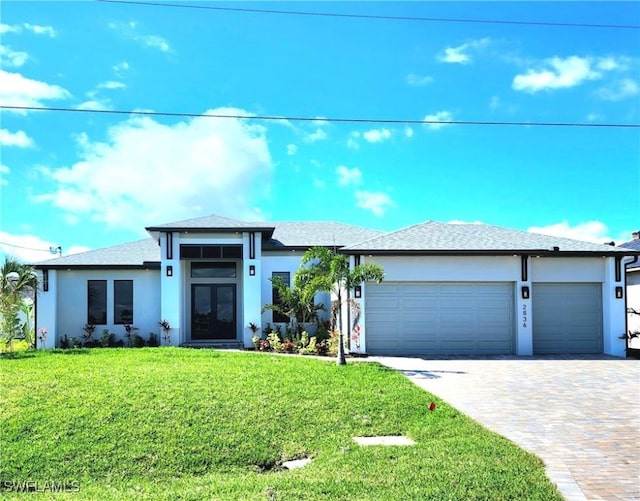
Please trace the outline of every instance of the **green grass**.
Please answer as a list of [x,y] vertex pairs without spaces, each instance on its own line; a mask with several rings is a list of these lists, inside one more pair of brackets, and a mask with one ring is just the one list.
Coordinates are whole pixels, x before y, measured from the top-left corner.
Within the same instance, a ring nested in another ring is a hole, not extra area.
[[[541,460],[482,427],[443,402],[412,385],[404,376],[374,363],[354,362],[339,368],[331,361],[257,353],[236,353],[171,348],[153,349],[103,349],[15,354],[0,358],[0,481],[34,481],[41,490],[47,482],[77,481],[81,490],[54,496],[62,499],[271,500],[330,499],[390,500],[561,499],[553,485],[545,477]],[[358,447],[351,437],[406,434],[418,443],[411,447]],[[314,457],[313,463],[299,470],[282,471],[277,468],[283,461],[304,456]],[[31,500],[34,494],[2,493]],[[431,400],[438,404],[434,413],[427,410]]]

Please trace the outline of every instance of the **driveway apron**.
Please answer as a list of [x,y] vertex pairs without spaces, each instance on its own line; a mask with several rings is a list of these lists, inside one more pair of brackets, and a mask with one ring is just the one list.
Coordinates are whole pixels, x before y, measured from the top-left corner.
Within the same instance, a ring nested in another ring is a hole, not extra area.
[[602,356],[594,357],[555,357],[516,357],[431,359],[392,357],[370,357],[386,366],[401,371],[417,385],[443,399],[487,428],[498,433],[544,460],[547,475],[558,487],[564,497],[570,501],[599,500],[640,500],[640,361]]

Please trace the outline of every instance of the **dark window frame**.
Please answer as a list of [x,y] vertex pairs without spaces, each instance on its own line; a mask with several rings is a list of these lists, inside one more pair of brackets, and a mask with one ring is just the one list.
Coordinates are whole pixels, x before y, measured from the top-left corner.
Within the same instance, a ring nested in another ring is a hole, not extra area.
[[[215,262],[200,261],[196,262],[192,262],[190,269],[190,278],[237,278],[237,265],[235,261],[217,261]],[[208,275],[194,276],[194,270],[199,270],[197,269],[204,270],[208,269],[215,270],[233,270],[233,274],[226,275],[222,274],[218,275],[214,274]]]
[[[134,281],[132,280],[122,279],[124,280],[114,280],[113,299],[114,325],[132,325],[134,322]],[[130,284],[130,294],[131,298],[130,307],[130,315],[123,317],[123,313],[127,310],[118,311],[120,302],[118,295],[119,295],[118,284]]]
[[[101,280],[87,280],[87,324],[92,325],[107,325],[107,280]],[[103,301],[103,305],[98,305],[92,304],[92,301]],[[100,289],[96,294],[95,289],[92,293],[92,286],[96,287],[99,285]],[[99,310],[100,316],[94,314],[96,310]],[[103,296],[98,298],[97,295]],[[98,306],[102,306],[102,308],[98,308]]]
[[[276,311],[272,310],[272,323],[289,323],[290,319],[289,317]],[[291,273],[287,271],[288,272],[283,272],[274,271],[272,274],[272,278],[279,275],[287,285],[291,286]],[[272,284],[272,305],[280,305],[280,299],[275,288],[274,288]]]

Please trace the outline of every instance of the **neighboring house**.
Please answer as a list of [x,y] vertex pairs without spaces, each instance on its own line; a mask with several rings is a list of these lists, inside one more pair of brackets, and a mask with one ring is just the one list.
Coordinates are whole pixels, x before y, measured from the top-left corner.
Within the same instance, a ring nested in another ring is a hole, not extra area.
[[[626,264],[626,280],[627,302],[627,307],[640,313],[640,257]],[[640,334],[640,314],[629,312],[627,316],[627,332]],[[620,245],[621,248],[634,250],[640,252],[640,231],[632,233],[632,240]],[[629,348],[637,350],[640,350],[640,337],[634,337],[629,340]]]
[[270,311],[261,314],[263,305],[274,301],[270,278],[277,274],[290,283],[305,250],[312,246],[327,246],[349,255],[351,264],[376,263],[383,267],[386,279],[380,284],[366,283],[349,293],[359,305],[359,314],[349,315],[344,329],[353,352],[388,355],[603,353],[624,357],[625,341],[619,338],[625,329],[624,265],[640,252],[631,250],[479,224],[448,224],[428,222],[388,233],[337,223],[305,222],[247,222],[214,216],[149,227],[150,239],[37,263],[43,291],[38,297],[36,325],[50,331],[45,347],[53,347],[63,335],[79,337],[84,323],[96,324],[98,334],[105,328],[122,336],[125,324],[134,324],[145,338],[149,332],[159,333],[158,320],[170,322],[172,345],[222,342],[252,347],[250,322],[265,330],[266,324],[284,320]]

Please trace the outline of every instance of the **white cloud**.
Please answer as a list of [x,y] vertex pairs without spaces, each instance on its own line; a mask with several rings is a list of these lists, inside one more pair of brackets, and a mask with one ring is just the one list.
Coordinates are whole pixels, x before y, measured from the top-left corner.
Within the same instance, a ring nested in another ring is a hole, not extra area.
[[287,147],[287,154],[290,156],[292,156],[296,154],[298,150],[298,147],[294,144],[288,144]]
[[57,35],[56,31],[53,27],[49,26],[32,25],[28,23],[24,23],[24,28],[38,35],[45,35],[53,38]]
[[17,25],[12,25],[4,24],[0,23],[0,34],[13,33],[11,32],[16,33],[21,31],[21,27]]
[[99,110],[104,111],[112,109],[111,108],[108,102],[95,99],[91,99],[86,101],[85,101],[76,106],[76,109],[81,110]]
[[414,133],[413,129],[411,128],[412,127],[406,126],[404,130],[405,135],[408,139],[409,138],[413,137]]
[[395,206],[395,204],[391,198],[387,194],[380,192],[356,191],[355,195],[357,202],[357,206],[363,209],[371,211],[375,216],[383,216],[387,209]]
[[614,70],[621,71],[625,71],[628,69],[631,62],[631,59],[627,57],[607,57],[598,59],[597,64],[598,69],[605,71],[610,71]]
[[171,49],[168,43],[164,38],[154,35],[146,35],[144,36],[140,36],[135,38],[136,40],[140,40],[145,46],[158,49],[163,52],[169,52]]
[[[58,244],[43,239],[37,236],[25,234],[21,235],[10,234],[5,232],[0,232],[0,253],[9,256],[15,257],[26,263],[33,263],[50,259],[56,257],[49,249],[52,247],[57,248]],[[87,246],[73,246],[68,249],[63,249],[63,255],[68,255],[83,252],[90,250]]]
[[589,113],[586,118],[587,118],[588,121],[593,122],[594,122],[603,118],[601,115],[594,113]]
[[14,146],[22,148],[30,147],[34,145],[33,141],[24,131],[20,130],[14,133],[13,133],[6,129],[0,129],[0,146]]
[[424,86],[429,84],[433,82],[434,78],[428,75],[417,75],[412,73],[406,76],[406,81],[408,85],[415,86]]
[[67,90],[59,86],[27,78],[18,73],[13,73],[0,70],[0,100],[4,105],[13,106],[34,106],[38,107],[43,106],[42,100],[63,99],[67,99],[72,96]]
[[639,87],[636,81],[630,78],[625,78],[615,82],[608,87],[603,87],[597,91],[597,95],[602,99],[610,101],[618,101],[629,97],[633,97],[639,95]]
[[320,127],[313,132],[308,134],[305,138],[306,141],[310,142],[314,142],[322,140],[325,140],[327,137],[327,133],[323,130]]
[[545,60],[541,68],[536,70],[530,69],[524,74],[515,75],[512,85],[514,90],[535,93],[542,90],[547,90],[576,87],[586,81],[598,79],[602,77],[602,73],[594,69],[593,61],[589,58],[585,58],[577,56],[571,56],[564,59],[557,57],[550,58]]
[[597,243],[604,243],[612,241],[619,243],[626,241],[624,236],[620,235],[620,237],[617,241],[610,236],[608,228],[604,223],[597,221],[592,221],[571,226],[567,221],[542,227],[531,227],[526,231],[552,236],[568,238],[583,241]]
[[25,52],[19,51],[15,51],[8,46],[0,45],[0,63],[2,66],[15,67],[20,67],[24,65],[30,56]]
[[112,67],[112,68],[117,75],[122,76],[122,74],[130,69],[130,68],[129,64],[125,61],[122,62],[117,64]]
[[[214,119],[199,117],[169,125],[159,123],[148,117],[135,117],[109,128],[107,142],[92,142],[85,133],[77,137],[80,152],[78,161],[69,167],[49,168],[42,171],[58,184],[56,191],[34,197],[36,202],[47,202],[77,216],[137,231],[146,224],[175,220],[213,213],[232,214],[241,219],[255,219],[257,200],[268,191],[272,165],[264,127],[235,119]],[[220,108],[205,112],[211,114],[248,114],[244,109]]]
[[10,170],[8,166],[1,164],[0,165],[0,187],[8,185],[8,181],[5,179],[7,174],[9,174]]
[[452,220],[448,221],[448,224],[470,224],[477,225],[484,224],[483,222],[479,221],[473,221],[455,220]]
[[98,89],[122,89],[126,88],[126,84],[116,81],[106,81],[99,84],[98,85]]
[[171,48],[168,42],[163,38],[157,35],[139,34],[138,31],[138,25],[136,22],[122,23],[116,23],[112,22],[107,25],[118,33],[123,37],[137,42],[144,46],[160,50],[162,52],[171,52]]
[[0,34],[11,33],[18,33],[22,32],[23,28],[37,35],[46,35],[53,38],[57,34],[54,28],[50,26],[46,26],[34,25],[27,23],[22,24],[24,25],[14,25],[0,24]]
[[457,47],[446,47],[443,52],[436,57],[439,61],[448,63],[465,64],[472,62],[472,58],[469,52],[472,51],[477,51],[488,45],[490,42],[490,38],[484,38],[479,40],[475,40],[461,45]]
[[432,122],[426,124],[427,127],[434,130],[437,130],[448,125],[449,124],[438,122],[448,122],[453,121],[453,115],[448,111],[439,111],[434,114],[426,115],[424,119],[425,122]]
[[384,128],[382,129],[372,129],[363,133],[362,136],[365,140],[371,143],[381,142],[390,138],[391,137],[391,133],[388,129]]
[[362,173],[358,168],[354,168],[350,169],[343,165],[337,167],[336,171],[338,175],[338,184],[342,186],[346,186],[351,184],[356,185],[360,184],[362,179]]

